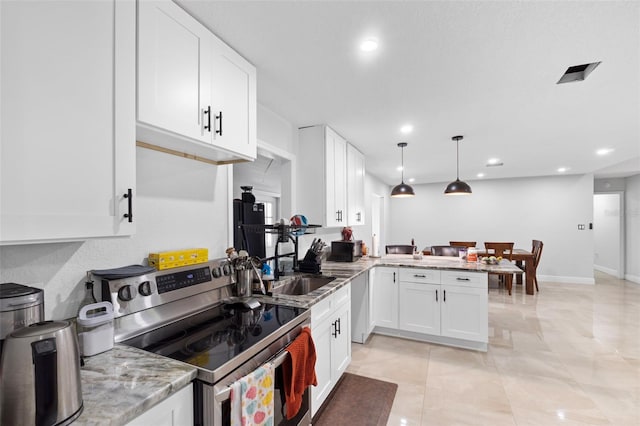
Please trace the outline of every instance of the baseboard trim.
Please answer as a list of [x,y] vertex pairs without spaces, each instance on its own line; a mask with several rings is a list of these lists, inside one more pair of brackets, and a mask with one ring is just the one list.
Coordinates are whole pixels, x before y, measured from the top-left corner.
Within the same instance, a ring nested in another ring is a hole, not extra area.
[[578,284],[595,285],[595,279],[592,277],[578,277],[560,276],[540,275],[537,277],[539,282],[552,283],[563,283]]
[[638,284],[640,284],[640,276],[639,276],[628,274],[625,275],[625,280]]
[[615,269],[610,268],[594,264],[594,269],[601,272],[611,275],[615,277],[618,277],[618,271]]

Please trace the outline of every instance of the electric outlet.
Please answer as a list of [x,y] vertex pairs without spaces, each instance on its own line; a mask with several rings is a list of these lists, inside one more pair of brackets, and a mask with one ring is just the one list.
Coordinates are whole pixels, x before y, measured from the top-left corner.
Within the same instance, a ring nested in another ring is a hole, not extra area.
[[578,230],[585,230],[585,224],[578,224]]

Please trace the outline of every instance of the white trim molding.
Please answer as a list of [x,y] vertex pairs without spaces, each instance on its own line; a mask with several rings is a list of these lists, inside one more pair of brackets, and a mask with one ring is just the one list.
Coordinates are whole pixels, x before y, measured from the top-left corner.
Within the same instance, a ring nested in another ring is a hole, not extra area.
[[595,285],[595,278],[583,277],[556,276],[541,275],[537,277],[540,282],[566,283],[574,284],[578,284]]

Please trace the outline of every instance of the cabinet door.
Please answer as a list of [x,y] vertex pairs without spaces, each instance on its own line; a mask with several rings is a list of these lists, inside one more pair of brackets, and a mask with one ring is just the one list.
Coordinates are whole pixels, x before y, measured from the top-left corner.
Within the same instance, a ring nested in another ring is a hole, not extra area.
[[351,337],[353,342],[365,344],[370,332],[371,315],[370,296],[368,274],[366,273],[360,275],[352,280],[351,285],[351,308],[352,320]]
[[146,426],[150,425],[157,426],[180,426],[193,425],[194,420],[193,397],[193,384],[189,385],[158,404],[130,422],[125,426]]
[[333,337],[330,332],[333,330],[333,319],[328,319],[317,325],[313,325],[312,334],[316,351],[316,362],[315,369],[317,381],[317,386],[311,386],[311,412],[312,416],[316,413],[328,395],[332,388],[331,348]]
[[373,291],[374,311],[373,313],[375,326],[390,328],[398,328],[398,287],[397,283],[398,275],[398,268],[377,267],[375,271],[375,279],[370,287]]
[[350,303],[345,303],[338,308],[335,315],[332,332],[331,358],[332,372],[332,382],[334,386],[347,368],[351,361],[351,308]]
[[128,211],[128,200],[123,197],[129,188],[135,197],[135,4],[131,2],[110,1],[90,2],[2,2],[1,7],[1,130],[2,150],[0,158],[0,242],[11,244],[30,242],[64,240],[133,234],[136,226],[123,217]]
[[326,203],[325,208],[326,226],[343,226],[347,224],[346,209],[346,141],[331,129],[327,127],[325,137],[325,169],[326,191]]
[[211,66],[211,33],[172,1],[138,1],[138,106],[137,117],[138,121],[177,134],[205,142],[211,142],[212,133],[203,127],[209,122],[204,112],[210,106],[211,80],[209,73]]
[[440,335],[440,300],[442,296],[440,285],[409,282],[399,282],[399,329],[433,335]]
[[450,285],[442,285],[443,296],[441,303],[441,334],[444,336],[480,342],[488,342],[488,294],[486,288],[478,288]]
[[257,152],[256,129],[256,72],[255,68],[221,41],[216,40],[213,44],[211,77],[212,81],[212,130],[213,144],[226,150],[243,155],[251,159],[255,159]]
[[347,226],[365,225],[364,196],[364,177],[365,173],[364,156],[354,147],[350,144],[347,144],[347,201],[348,221]]

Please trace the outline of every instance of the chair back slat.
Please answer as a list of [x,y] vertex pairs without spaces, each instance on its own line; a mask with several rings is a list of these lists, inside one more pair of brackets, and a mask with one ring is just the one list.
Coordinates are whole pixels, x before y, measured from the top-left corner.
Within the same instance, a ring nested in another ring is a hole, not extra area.
[[412,254],[414,251],[415,246],[409,245],[387,245],[386,244],[385,249],[386,254]]
[[499,257],[512,261],[513,248],[514,244],[513,242],[484,242],[486,251],[493,250],[494,252],[494,256]]
[[466,247],[460,246],[431,246],[431,255],[436,256],[459,256],[460,250],[466,249]]
[[538,265],[540,260],[543,247],[543,242],[539,240],[532,240],[532,253],[534,257],[534,268],[537,268]]
[[476,247],[476,242],[474,241],[450,241],[450,246],[458,246],[470,248],[471,247]]

